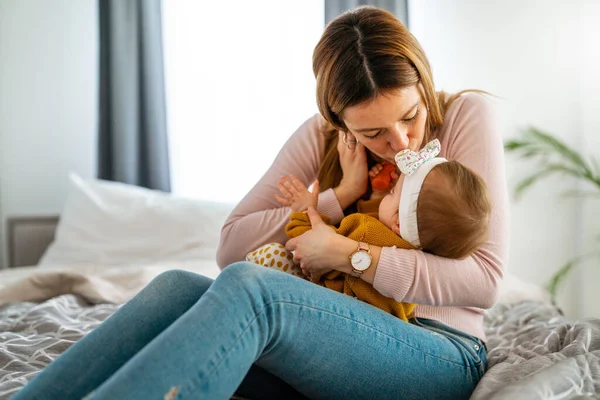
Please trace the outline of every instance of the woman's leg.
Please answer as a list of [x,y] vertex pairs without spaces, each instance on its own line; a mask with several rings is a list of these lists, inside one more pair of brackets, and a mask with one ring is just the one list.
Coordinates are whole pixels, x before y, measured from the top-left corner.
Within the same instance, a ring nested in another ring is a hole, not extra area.
[[372,306],[289,275],[248,263],[237,263],[226,268],[197,303],[127,363],[92,394],[91,399],[140,398],[146,399],[185,398],[227,399],[234,392],[254,362],[311,398],[343,399],[386,398],[418,398],[455,399],[468,398],[483,373],[482,350],[472,341],[454,339],[420,326],[406,323]]
[[[72,346],[63,354],[42,371],[28,384],[11,399],[81,399],[106,380],[139,351],[197,302],[210,286],[213,280],[204,276],[185,271],[173,270],[159,275],[145,288],[98,327]],[[254,400],[265,386],[270,387],[263,399],[294,398],[301,398],[297,391],[284,382],[254,365],[239,389],[239,394]]]
[[107,379],[141,349],[197,302],[202,295],[210,286],[213,280],[204,276],[183,271],[169,271],[160,275],[128,302],[121,307],[111,316],[90,333],[73,345],[64,353],[43,370],[29,383],[11,399],[26,399],[81,399]]

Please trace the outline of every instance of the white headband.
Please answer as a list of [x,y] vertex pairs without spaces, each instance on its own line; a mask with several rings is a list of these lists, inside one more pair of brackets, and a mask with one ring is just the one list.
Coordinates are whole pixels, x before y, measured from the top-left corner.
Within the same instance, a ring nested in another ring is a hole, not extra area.
[[418,152],[406,149],[396,154],[395,159],[400,171],[405,175],[399,205],[399,215],[400,231],[401,237],[409,242],[417,248],[420,248],[419,232],[417,218],[417,210],[418,198],[424,181],[429,172],[437,165],[448,161],[444,158],[436,157],[440,151],[440,144],[438,140],[434,139]]
[[420,248],[419,232],[417,218],[417,209],[418,199],[422,185],[427,175],[437,165],[448,161],[444,158],[435,158],[420,166],[413,174],[405,176],[402,188],[399,205],[399,217],[401,237],[409,242],[417,248]]

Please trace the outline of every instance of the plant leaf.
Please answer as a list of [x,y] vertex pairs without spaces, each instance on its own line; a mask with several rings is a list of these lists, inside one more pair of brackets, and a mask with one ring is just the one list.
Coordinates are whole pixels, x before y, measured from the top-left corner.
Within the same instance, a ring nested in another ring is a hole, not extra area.
[[540,171],[520,181],[515,189],[515,197],[520,198],[523,192],[540,179],[551,173],[551,171]]
[[[522,131],[521,137],[505,141],[504,147],[506,151],[515,153],[522,158],[536,161],[537,165],[533,173],[520,181],[515,190],[515,195],[518,197],[539,180],[554,174],[567,175],[579,180],[592,184],[595,188],[600,189],[600,165],[594,157],[590,157],[588,162],[579,152],[553,136],[534,127],[530,127]],[[572,259],[558,269],[551,277],[546,287],[550,294],[555,297],[560,286],[572,269],[576,267],[583,259],[600,253],[597,251],[579,256]],[[588,196],[599,197],[600,193],[587,193],[576,191],[582,196]],[[595,239],[600,242],[600,234]]]
[[[599,251],[593,251],[588,253],[574,258],[570,260],[555,272],[550,279],[546,286],[546,290],[550,293],[553,299],[555,298],[558,291],[559,286],[563,283],[570,271],[585,259],[595,256],[598,256],[600,253]],[[600,236],[597,238],[600,239]]]
[[585,161],[580,154],[558,139],[549,134],[543,132],[535,128],[531,128],[526,132],[543,146],[548,146],[549,150],[553,150],[558,155],[571,162],[572,166],[576,166],[584,170],[589,170],[590,169]]
[[580,261],[580,257],[571,260],[565,264],[554,273],[550,279],[546,287],[553,299],[555,298],[559,287],[561,285],[568,274]]
[[596,159],[592,157],[591,159],[591,163],[593,168],[594,175],[599,176],[600,174],[600,165],[599,165],[597,160]]
[[512,151],[519,149],[524,145],[522,141],[514,139],[510,139],[505,142],[504,145],[505,150]]
[[541,171],[552,170],[547,173],[538,173],[534,174],[520,182],[517,188],[516,197],[520,196],[522,192],[539,179],[550,174],[550,172],[563,173],[588,182],[599,188],[600,188],[600,178],[598,162],[592,157],[589,165],[580,154],[575,150],[569,147],[561,141],[535,128],[531,127],[524,131],[521,138],[508,140],[505,144],[505,149],[519,154],[522,158],[531,159],[537,159],[538,163],[537,169]]
[[548,175],[559,172],[575,176],[579,176],[577,171],[571,169],[562,165],[558,164],[548,164],[545,169],[539,171],[520,181],[517,186],[515,190],[515,195],[518,199],[522,194],[523,192],[540,179]]

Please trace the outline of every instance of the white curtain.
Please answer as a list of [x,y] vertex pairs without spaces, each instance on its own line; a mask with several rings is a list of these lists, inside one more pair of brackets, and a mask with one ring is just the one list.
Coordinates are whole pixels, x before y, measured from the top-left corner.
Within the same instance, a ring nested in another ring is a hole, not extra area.
[[381,8],[393,13],[407,28],[409,23],[408,18],[408,0],[325,0],[325,22],[326,24],[338,15],[349,9],[362,5],[370,5]]

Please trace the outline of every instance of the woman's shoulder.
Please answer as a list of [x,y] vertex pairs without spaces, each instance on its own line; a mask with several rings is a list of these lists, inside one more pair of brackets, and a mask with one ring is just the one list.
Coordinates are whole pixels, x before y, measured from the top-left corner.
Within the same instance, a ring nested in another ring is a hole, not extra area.
[[306,119],[301,125],[300,128],[305,128],[305,130],[309,130],[313,132],[323,132],[333,128],[325,119],[320,113],[315,113],[315,114]]
[[453,95],[448,95],[445,97],[452,100],[444,116],[444,121],[438,132],[438,136],[440,140],[449,139],[457,134],[465,128],[469,126],[483,128],[497,124],[497,113],[496,104],[492,95],[485,92],[471,91],[457,93]]
[[317,113],[302,122],[293,134],[288,138],[288,145],[295,146],[322,147],[323,135],[324,130],[323,129],[326,123],[323,117]]
[[496,106],[492,98],[493,95],[485,92],[473,91],[468,91],[466,92],[460,92],[457,94],[449,96],[450,97],[457,96],[446,112],[444,120],[450,122],[451,120],[458,119],[468,118],[474,114],[479,114],[481,117],[483,112],[483,116],[495,114]]
[[318,149],[319,152],[323,152],[325,144],[326,138],[330,136],[335,129],[318,113],[316,113],[305,121],[298,129],[295,134],[296,138],[296,144],[300,143],[311,148]]
[[315,123],[319,130],[322,131],[326,131],[334,129],[332,125],[328,122],[325,119],[320,113],[316,113],[314,116],[309,119],[311,122]]
[[483,92],[465,92],[459,94],[453,101],[445,114],[443,123],[438,132],[437,136],[442,143],[442,147],[445,151],[445,156],[453,157],[471,147],[479,148],[486,143],[494,143],[494,146],[501,145],[501,134],[496,102],[493,95]]
[[295,133],[299,134],[299,136],[306,137],[304,136],[315,137],[321,139],[324,133],[331,129],[333,127],[318,113],[317,113],[305,120],[300,126]]
[[295,165],[299,168],[307,168],[311,171],[318,170],[320,164],[324,153],[325,143],[325,136],[321,128],[322,122],[322,118],[320,114],[316,114],[303,121],[296,130],[290,135],[278,154],[276,161],[287,168],[291,165]]

